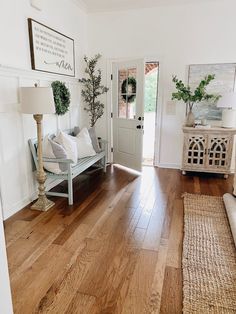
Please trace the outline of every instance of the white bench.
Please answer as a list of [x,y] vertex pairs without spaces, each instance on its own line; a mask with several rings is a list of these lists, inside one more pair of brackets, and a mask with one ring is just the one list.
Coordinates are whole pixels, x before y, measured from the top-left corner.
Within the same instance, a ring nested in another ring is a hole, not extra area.
[[[47,191],[47,186],[46,189],[46,194],[52,196],[67,197],[69,205],[73,205],[73,179],[90,167],[96,163],[100,161],[102,167],[104,172],[106,172],[106,158],[107,142],[103,140],[99,139],[99,143],[102,151],[98,153],[94,156],[79,159],[76,165],[72,167],[73,161],[69,159],[44,158],[43,159],[44,162],[60,163],[64,163],[68,165],[68,170],[59,174],[55,174],[48,171],[44,170],[48,178],[51,178],[61,180],[68,180],[68,193],[64,193],[54,192]],[[29,144],[33,159],[37,171],[38,169],[37,145],[37,139],[29,139]],[[65,132],[69,134],[73,133],[69,131]]]

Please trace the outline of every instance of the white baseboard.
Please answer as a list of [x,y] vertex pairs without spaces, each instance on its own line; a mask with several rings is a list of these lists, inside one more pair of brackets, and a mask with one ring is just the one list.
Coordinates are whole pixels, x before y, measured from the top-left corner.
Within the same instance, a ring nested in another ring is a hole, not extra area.
[[[171,164],[161,163],[157,165],[156,166],[160,168],[175,169],[181,170],[181,165],[177,164]],[[233,174],[235,173],[235,169],[230,169],[230,173]],[[201,172],[200,170],[199,172]]]
[[[27,197],[20,201],[21,202],[16,203],[12,206],[11,207],[6,209],[7,210],[3,210],[3,220],[5,220],[9,218],[25,207],[29,205],[32,201],[36,200],[38,196],[38,192],[36,191],[29,197]],[[48,191],[54,187],[63,181],[64,180],[53,180],[53,181],[48,183],[46,187]]]
[[4,210],[3,211],[3,220],[5,220],[9,218],[25,207],[29,204],[30,204],[32,200],[28,197],[16,203],[12,206],[11,207]]
[[182,167],[178,164],[161,163],[155,166],[158,166],[156,167],[163,168],[172,169],[176,169],[180,170],[181,168]]

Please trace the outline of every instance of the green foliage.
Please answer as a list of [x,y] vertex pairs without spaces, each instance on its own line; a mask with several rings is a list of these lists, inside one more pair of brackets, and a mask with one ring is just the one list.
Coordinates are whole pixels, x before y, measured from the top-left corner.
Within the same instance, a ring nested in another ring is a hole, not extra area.
[[83,86],[83,90],[82,88],[81,94],[86,104],[84,110],[88,112],[90,117],[90,126],[93,127],[99,118],[101,118],[104,112],[104,104],[97,99],[102,95],[108,92],[109,89],[101,84],[101,69],[95,70],[98,62],[102,55],[98,54],[89,60],[87,56],[83,57],[86,64],[85,72],[88,76],[85,78],[79,79],[79,81]]
[[206,88],[215,77],[215,75],[207,75],[199,84],[195,90],[196,91],[191,92],[190,86],[185,86],[183,82],[180,80],[178,80],[176,76],[174,76],[172,81],[175,83],[177,91],[172,93],[172,100],[176,100],[185,102],[189,107],[190,110],[192,110],[194,103],[198,103],[205,100],[206,101],[212,101],[213,103],[217,101],[221,96],[220,95],[210,94],[207,93]]
[[70,97],[71,97],[69,89],[66,87],[65,83],[59,81],[55,81],[51,84],[53,91],[54,98],[56,113],[58,115],[64,115],[69,109],[70,101]]
[[157,90],[158,76],[157,71],[155,71],[151,73],[147,75],[146,74],[145,83],[145,109],[144,107],[145,112],[154,112],[156,111],[157,95]]

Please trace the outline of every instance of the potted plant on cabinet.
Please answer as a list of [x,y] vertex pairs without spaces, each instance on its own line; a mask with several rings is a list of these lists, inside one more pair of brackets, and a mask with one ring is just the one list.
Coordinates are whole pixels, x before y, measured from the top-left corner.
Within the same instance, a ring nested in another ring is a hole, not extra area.
[[175,100],[182,101],[187,105],[188,109],[188,111],[186,121],[186,126],[192,127],[195,123],[195,118],[192,110],[195,103],[198,103],[202,101],[213,101],[214,104],[221,97],[220,95],[212,94],[207,93],[206,88],[215,77],[215,75],[209,75],[211,74],[207,75],[206,75],[204,79],[200,81],[199,86],[198,84],[197,88],[193,91],[192,92],[190,86],[185,86],[184,83],[175,76],[174,75],[172,80],[175,84],[175,85],[177,92],[173,92],[172,95],[172,100]]

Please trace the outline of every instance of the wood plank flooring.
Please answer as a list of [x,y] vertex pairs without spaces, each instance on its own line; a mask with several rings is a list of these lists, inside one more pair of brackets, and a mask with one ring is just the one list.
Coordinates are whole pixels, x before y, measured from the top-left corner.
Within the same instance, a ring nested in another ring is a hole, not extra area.
[[[101,171],[87,172],[74,181],[75,195],[75,202],[74,206],[67,206],[67,199],[53,198],[56,204],[50,211],[43,213],[32,211],[27,207],[6,221],[5,226],[11,284],[15,314],[47,313],[116,314],[147,314],[162,313],[173,314],[182,312],[182,282],[181,261],[183,234],[183,202],[181,196],[183,192],[219,195],[232,191],[232,177],[226,180],[218,176],[202,175],[192,175],[182,176],[180,171],[148,167],[144,167],[142,177],[122,168],[111,166],[105,176]],[[56,190],[65,190],[64,182]]]

